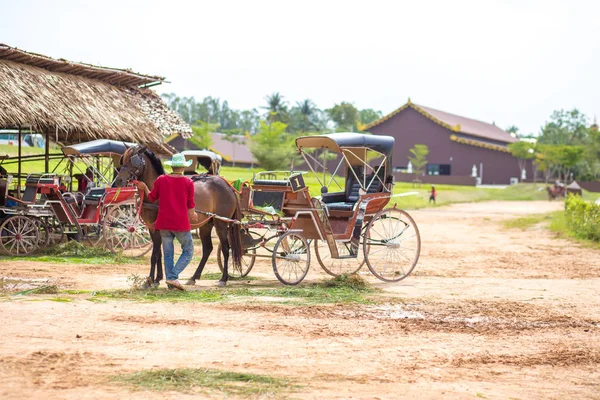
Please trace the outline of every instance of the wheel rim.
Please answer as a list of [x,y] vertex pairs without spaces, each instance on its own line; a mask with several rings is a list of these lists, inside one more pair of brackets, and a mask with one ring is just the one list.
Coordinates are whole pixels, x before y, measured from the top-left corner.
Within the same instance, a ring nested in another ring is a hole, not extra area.
[[38,222],[27,217],[19,216],[15,216],[7,219],[0,227],[0,242],[4,251],[10,255],[23,256],[27,255],[38,249],[39,245],[39,239]]
[[[331,257],[331,253],[328,245],[326,241],[316,240],[314,246],[317,260],[325,272],[332,276],[336,277],[345,274],[349,275],[357,273],[365,263],[364,256],[360,250],[356,258],[335,259]],[[338,254],[343,257],[350,255],[350,243],[338,243]]]
[[368,226],[364,236],[363,251],[369,270],[379,279],[390,282],[397,282],[407,277],[416,266],[420,253],[421,242],[418,227],[410,215],[404,211],[396,209],[385,209],[373,217]]
[[152,245],[151,237],[147,228],[137,214],[136,204],[125,205],[117,206],[110,210],[107,216],[103,226],[105,242],[110,251],[117,253],[118,252],[131,257],[141,256],[147,253],[151,249]]
[[274,272],[277,278],[283,283],[289,285],[295,285],[301,282],[307,274],[310,264],[310,248],[305,238],[300,234],[288,232],[281,237],[276,244],[272,258]]

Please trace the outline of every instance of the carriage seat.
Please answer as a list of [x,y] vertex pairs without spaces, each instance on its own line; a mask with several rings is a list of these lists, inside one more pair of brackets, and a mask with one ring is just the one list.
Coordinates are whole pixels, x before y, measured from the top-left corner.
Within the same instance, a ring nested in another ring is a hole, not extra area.
[[84,198],[83,203],[86,204],[94,205],[98,204],[104,195],[106,191],[106,187],[99,187],[95,188],[89,188],[85,194],[84,193]]
[[[323,202],[327,204],[328,209],[332,210],[347,211],[352,211],[356,203],[359,199],[361,186],[360,182],[356,180],[355,175],[350,173],[346,181],[346,189],[344,193],[339,193],[323,196]],[[367,194],[377,193],[383,190],[382,182],[377,178],[375,178],[367,190]],[[376,174],[372,173],[365,176],[357,172],[358,178],[362,181],[364,176],[366,184],[369,184]],[[384,170],[381,170],[379,175],[381,176]]]
[[255,185],[259,185],[278,186],[289,186],[290,184],[288,180],[254,180],[253,183]]

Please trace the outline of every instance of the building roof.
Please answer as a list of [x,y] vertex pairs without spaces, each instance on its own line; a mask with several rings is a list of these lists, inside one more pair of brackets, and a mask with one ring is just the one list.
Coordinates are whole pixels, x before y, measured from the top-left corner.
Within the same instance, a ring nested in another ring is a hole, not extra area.
[[147,75],[136,73],[128,69],[118,69],[114,68],[97,66],[90,64],[69,61],[64,59],[56,59],[43,55],[22,50],[0,43],[0,59],[12,61],[19,63],[41,68],[54,72],[60,72],[98,80],[114,85],[125,86],[137,86],[158,84],[164,81],[165,77]]
[[98,139],[107,139],[148,144],[155,150],[169,152],[162,144],[165,138],[177,133],[184,137],[191,137],[191,127],[170,109],[154,91],[137,86],[162,82],[162,78],[136,74],[126,70],[119,70],[72,63],[14,49],[0,44],[0,128],[30,127],[40,132],[49,133],[52,139],[63,144],[69,144]]
[[460,116],[413,103],[409,99],[406,104],[389,114],[363,127],[362,130],[368,130],[386,121],[407,108],[411,108],[440,125],[454,132],[499,142],[511,143],[519,140],[495,125],[473,119]]
[[248,144],[248,139],[244,136],[241,143],[233,143],[225,139],[227,135],[220,133],[211,133],[212,137],[213,143],[210,147],[211,150],[220,155],[227,161],[252,164],[257,164],[257,162],[250,151]]

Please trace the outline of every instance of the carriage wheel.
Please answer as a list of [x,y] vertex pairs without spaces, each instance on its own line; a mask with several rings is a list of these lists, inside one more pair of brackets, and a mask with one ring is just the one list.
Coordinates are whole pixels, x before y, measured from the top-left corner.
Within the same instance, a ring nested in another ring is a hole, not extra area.
[[34,219],[37,226],[38,232],[38,250],[42,250],[46,248],[51,241],[52,237],[52,230],[48,223],[42,219]]
[[[315,250],[317,260],[325,272],[332,276],[337,277],[344,274],[349,275],[356,274],[365,263],[364,256],[360,250],[358,256],[355,258],[346,258],[336,259],[332,258],[327,242],[322,240],[315,240],[314,248]],[[346,257],[350,255],[350,243],[338,243],[338,252],[339,256]]]
[[388,282],[397,282],[407,277],[415,267],[419,259],[421,244],[419,230],[414,220],[409,214],[402,210],[391,208],[382,210],[373,217],[367,227],[363,241],[363,251],[369,270],[380,280]]
[[299,283],[304,279],[308,272],[310,264],[310,247],[304,236],[296,232],[287,231],[281,236],[275,245],[272,257],[272,262],[274,273],[279,281],[287,285],[295,285]]
[[86,241],[90,246],[95,247],[103,244],[102,242],[104,238],[103,231],[103,225],[99,224],[95,225],[87,225],[83,227],[84,235]]
[[51,245],[57,244],[63,241],[66,235],[65,236],[64,228],[58,220],[54,218],[46,218],[44,222],[48,229],[49,237],[48,244]]
[[[233,268],[231,262],[228,269],[228,274],[229,278],[242,278],[247,276],[253,267],[256,259],[256,248],[250,248],[248,249],[244,249],[244,253],[242,257],[240,269]],[[217,250],[217,261],[220,271],[223,272],[222,247],[220,243]],[[250,236],[261,237],[258,233],[249,231]],[[229,259],[231,259],[231,249],[229,252]]]
[[137,214],[137,204],[113,205],[107,213],[103,225],[103,234],[105,242],[107,248],[114,253],[121,253],[126,256],[133,257],[141,257],[152,249],[152,242],[149,231],[144,223]]
[[40,237],[39,232],[39,225],[36,219],[31,218],[24,216],[12,216],[5,220],[0,227],[0,246],[5,253],[15,256],[26,256],[38,250]]

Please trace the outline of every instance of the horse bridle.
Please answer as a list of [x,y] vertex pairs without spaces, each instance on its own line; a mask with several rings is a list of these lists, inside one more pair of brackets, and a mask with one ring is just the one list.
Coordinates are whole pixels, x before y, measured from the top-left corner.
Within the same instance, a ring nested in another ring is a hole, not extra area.
[[147,148],[141,147],[135,151],[131,157],[128,165],[122,165],[118,173],[124,172],[128,175],[126,181],[130,181],[139,177],[142,173],[145,167],[145,160],[143,154]]

